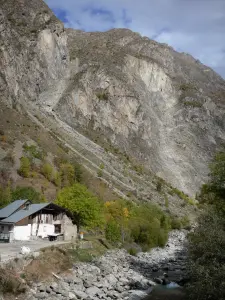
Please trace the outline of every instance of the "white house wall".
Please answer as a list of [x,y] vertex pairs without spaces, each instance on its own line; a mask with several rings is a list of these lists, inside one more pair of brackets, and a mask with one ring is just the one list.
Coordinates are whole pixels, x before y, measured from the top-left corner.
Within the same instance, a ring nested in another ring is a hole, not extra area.
[[[37,223],[33,223],[35,224],[32,224],[32,230],[31,235],[33,236],[37,236],[42,238],[46,238],[47,237],[55,232],[55,228],[53,224],[42,224],[44,223],[39,224],[39,227]],[[38,233],[36,232],[37,230],[37,226],[38,228]]]
[[31,231],[31,224],[29,224],[25,226],[14,226],[14,231],[13,229],[14,236],[14,240],[24,240],[22,241],[28,240],[30,239]]

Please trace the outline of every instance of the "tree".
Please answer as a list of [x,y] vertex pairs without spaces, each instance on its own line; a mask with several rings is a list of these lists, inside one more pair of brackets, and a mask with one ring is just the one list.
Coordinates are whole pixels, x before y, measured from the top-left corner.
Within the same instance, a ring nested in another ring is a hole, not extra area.
[[82,169],[80,164],[76,163],[74,168],[75,172],[75,178],[76,182],[81,183],[82,179]]
[[115,222],[119,226],[121,233],[121,239],[123,243],[125,240],[127,230],[128,222],[130,215],[128,207],[129,204],[125,201],[121,199],[120,199],[116,201],[107,202],[105,203],[105,207],[107,219],[110,222]]
[[77,227],[79,233],[81,225],[91,229],[92,228],[100,227],[104,224],[103,211],[103,205],[98,198],[93,195],[85,186],[77,183],[70,187],[66,187],[61,190],[58,194],[57,199],[55,203],[65,208],[70,211],[73,216],[73,220]]
[[206,211],[202,215],[194,232],[189,235],[189,268],[190,282],[187,287],[187,294],[191,300],[197,299],[200,300],[210,299],[220,300],[225,299],[225,247],[225,152],[219,152],[215,157],[210,166],[210,179],[208,183],[202,186],[201,192],[199,198],[200,203],[203,203],[207,205]]
[[6,187],[0,187],[0,208],[7,206],[11,201],[12,200],[11,195],[11,185],[9,181]]
[[16,187],[12,192],[12,201],[13,201],[17,200],[22,199],[26,200],[25,199],[29,200],[33,203],[35,203],[44,202],[40,199],[42,199],[42,195],[38,192],[32,187]]
[[48,179],[48,181],[52,181],[53,177],[52,179],[53,175],[53,168],[51,164],[49,163],[44,163],[41,170],[43,175],[47,178],[45,179]]
[[73,165],[72,165],[68,163],[65,163],[60,165],[60,172],[62,184],[63,187],[70,186],[74,183],[75,179],[75,171]]
[[217,300],[221,300],[225,299],[225,263],[224,265],[225,257],[225,220],[224,216],[211,209],[209,211],[203,214],[195,231],[189,235],[189,273],[190,281],[187,287],[187,294],[190,300],[196,300],[194,299],[203,300],[208,299]]
[[31,168],[30,161],[27,157],[21,157],[20,162],[20,167],[18,171],[19,174],[24,177],[29,177]]
[[111,221],[109,221],[106,226],[105,233],[106,239],[113,243],[118,242],[121,238],[121,232],[119,224],[117,223],[113,220]]
[[57,187],[61,188],[62,181],[61,180],[61,176],[59,172],[57,170],[54,175],[54,182]]
[[225,153],[224,151],[216,154],[214,159],[210,165],[210,179],[208,183],[203,185],[201,189],[201,192],[199,197],[199,201],[202,203],[206,203],[212,205],[213,205],[220,211],[222,210],[225,214]]

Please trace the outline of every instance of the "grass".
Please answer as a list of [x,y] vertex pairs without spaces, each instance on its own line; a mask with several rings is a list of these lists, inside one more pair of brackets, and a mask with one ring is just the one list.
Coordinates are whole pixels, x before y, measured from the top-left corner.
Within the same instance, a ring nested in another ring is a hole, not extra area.
[[4,294],[8,293],[17,295],[26,291],[25,285],[22,282],[21,278],[17,276],[14,272],[5,268],[1,268],[0,271],[0,292]]

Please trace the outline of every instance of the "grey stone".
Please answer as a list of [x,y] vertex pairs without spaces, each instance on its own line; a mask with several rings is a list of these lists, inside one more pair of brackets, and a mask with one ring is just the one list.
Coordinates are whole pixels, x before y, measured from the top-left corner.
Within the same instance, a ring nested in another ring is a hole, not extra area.
[[108,284],[112,286],[116,285],[117,281],[118,281],[114,275],[112,274],[110,274],[105,277],[105,279],[110,283]]
[[41,293],[38,293],[34,296],[38,299],[43,299],[47,298],[47,294],[44,292],[39,292]]
[[86,299],[88,295],[84,292],[80,291],[76,290],[78,291],[75,290],[74,293],[78,299]]
[[50,288],[54,290],[58,288],[58,284],[56,282],[52,282],[54,283],[51,283]]
[[70,300],[74,300],[77,299],[76,295],[74,293],[70,292],[69,291],[68,297]]
[[45,292],[46,290],[46,286],[42,285],[39,287],[39,291],[41,292]]
[[147,296],[149,295],[145,292],[143,291],[130,291],[130,295],[128,299],[131,300],[139,300],[143,299]]
[[91,287],[87,288],[85,292],[88,294],[86,295],[93,296],[94,296],[102,292],[100,290],[99,288],[94,286],[95,287]]

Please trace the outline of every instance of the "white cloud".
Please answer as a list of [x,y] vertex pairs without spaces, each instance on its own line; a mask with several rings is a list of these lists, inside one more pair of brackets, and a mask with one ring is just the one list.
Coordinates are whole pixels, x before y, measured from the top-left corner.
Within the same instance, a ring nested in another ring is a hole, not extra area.
[[179,51],[186,52],[201,60],[204,64],[209,65],[225,77],[225,0],[120,0],[45,0],[49,7],[53,9],[59,17],[64,11],[64,20],[66,17],[66,26],[89,31],[102,31],[114,28],[125,27],[161,42],[167,43]]

